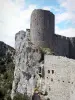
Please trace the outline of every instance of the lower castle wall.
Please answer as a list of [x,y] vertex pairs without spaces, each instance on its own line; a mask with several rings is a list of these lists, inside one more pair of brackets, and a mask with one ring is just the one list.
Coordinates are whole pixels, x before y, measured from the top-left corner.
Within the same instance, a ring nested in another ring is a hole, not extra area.
[[50,100],[75,100],[75,60],[69,59],[65,57],[56,56],[46,55],[45,56],[45,60],[44,58],[45,62],[44,66],[45,68],[45,77],[46,89],[48,90],[46,90],[48,93],[47,98],[50,98]]

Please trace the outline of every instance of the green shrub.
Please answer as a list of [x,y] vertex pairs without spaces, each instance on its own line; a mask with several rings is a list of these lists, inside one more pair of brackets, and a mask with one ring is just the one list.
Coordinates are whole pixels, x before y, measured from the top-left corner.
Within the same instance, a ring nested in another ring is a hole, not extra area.
[[30,99],[25,93],[24,95],[20,93],[16,93],[16,94],[13,99],[14,100],[30,100]]
[[10,96],[12,87],[12,83],[14,74],[14,66],[13,62],[8,63],[10,64],[6,64],[3,68],[3,64],[2,66],[0,65],[2,69],[0,71],[0,100],[11,100]]
[[0,54],[0,100],[11,100],[10,96],[11,92],[13,79],[14,75],[14,70],[15,66],[13,62],[13,59],[12,54],[8,53],[1,56]]
[[11,82],[7,82],[4,84],[4,88],[8,89],[6,90],[11,90],[12,88],[12,83]]
[[6,95],[4,99],[5,100],[11,100],[11,99],[10,95]]
[[5,63],[5,61],[3,59],[1,62],[0,60],[0,65],[4,65]]
[[41,52],[44,52],[42,53],[50,55],[54,54],[52,50],[50,48],[46,48],[40,47]]
[[48,94],[48,92],[46,90],[44,96],[47,96]]
[[6,90],[4,88],[0,88],[0,100],[1,100],[2,97],[3,99],[6,93]]
[[47,98],[47,100],[50,100],[50,98]]
[[6,71],[4,74],[4,79],[8,79],[8,73]]
[[0,65],[0,73],[4,73],[6,70],[6,66],[4,65]]
[[7,60],[6,59],[7,63],[7,64],[13,61],[11,56],[13,56],[9,53],[8,53],[6,58]]

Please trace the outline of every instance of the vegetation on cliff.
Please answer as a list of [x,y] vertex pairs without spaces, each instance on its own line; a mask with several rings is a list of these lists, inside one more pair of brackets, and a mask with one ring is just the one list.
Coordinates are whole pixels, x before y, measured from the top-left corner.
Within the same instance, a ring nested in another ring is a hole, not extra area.
[[41,47],[39,48],[43,54],[53,55],[55,53],[49,48],[45,48]]
[[30,97],[25,94],[17,93],[16,94],[13,99],[14,100],[30,100]]
[[15,51],[14,48],[11,47],[2,42],[0,42],[0,100],[11,100],[10,96],[12,87],[13,76],[14,74],[13,75],[14,71],[14,67],[15,67],[13,62],[14,56]]

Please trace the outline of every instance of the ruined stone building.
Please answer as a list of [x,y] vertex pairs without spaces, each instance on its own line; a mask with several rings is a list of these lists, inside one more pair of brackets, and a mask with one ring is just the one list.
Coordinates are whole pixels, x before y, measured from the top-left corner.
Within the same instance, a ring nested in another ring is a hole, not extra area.
[[[20,31],[16,34],[15,39],[15,47],[16,51],[15,58],[15,67],[13,84],[12,89],[11,98],[12,96],[12,99],[16,92],[19,92],[23,94],[26,93],[31,96],[34,92],[34,88],[38,88],[38,91],[40,91],[44,99],[49,100],[75,100],[75,59],[75,37],[71,38],[58,35],[55,34],[55,17],[53,13],[46,10],[36,9],[32,12],[31,16],[30,29],[26,29],[26,32],[22,31]],[[41,53],[43,52],[39,49],[42,48],[48,48],[54,53],[50,55],[46,53],[47,54]]]

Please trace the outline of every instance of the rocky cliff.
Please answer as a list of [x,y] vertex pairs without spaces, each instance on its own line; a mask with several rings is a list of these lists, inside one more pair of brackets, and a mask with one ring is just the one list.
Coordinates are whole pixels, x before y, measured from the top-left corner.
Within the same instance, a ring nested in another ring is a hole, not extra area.
[[32,95],[34,91],[34,87],[35,88],[40,86],[40,81],[41,77],[44,77],[44,74],[42,70],[42,75],[40,71],[41,71],[40,68],[43,67],[43,55],[39,49],[35,48],[33,48],[33,45],[30,40],[30,32],[28,35],[28,31],[30,30],[25,31],[27,32],[21,31],[20,32],[16,34],[16,49],[15,62],[16,60],[15,65],[15,67],[14,78],[12,92],[11,97],[14,98],[12,97],[16,94],[15,93],[19,92],[23,94],[25,93],[29,95]]

